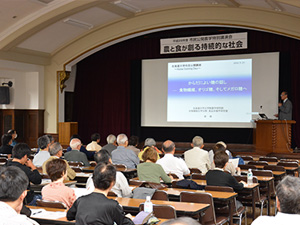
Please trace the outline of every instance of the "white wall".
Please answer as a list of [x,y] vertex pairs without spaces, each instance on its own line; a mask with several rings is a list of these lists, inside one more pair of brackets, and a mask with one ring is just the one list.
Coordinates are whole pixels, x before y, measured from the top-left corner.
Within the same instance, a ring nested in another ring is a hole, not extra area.
[[[1,84],[4,82],[12,81],[13,85],[10,89],[10,104],[6,105],[0,105],[0,109],[44,109],[44,67],[36,65],[23,63],[19,63],[10,61],[0,60],[0,80]],[[53,99],[54,102],[57,99]]]

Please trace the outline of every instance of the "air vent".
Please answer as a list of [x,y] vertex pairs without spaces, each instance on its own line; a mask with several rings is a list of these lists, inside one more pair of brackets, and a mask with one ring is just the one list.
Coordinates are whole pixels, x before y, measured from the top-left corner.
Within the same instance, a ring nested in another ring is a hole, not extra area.
[[92,29],[94,26],[91,24],[85,22],[70,18],[66,18],[68,19],[63,20],[63,22],[71,25],[86,29]]

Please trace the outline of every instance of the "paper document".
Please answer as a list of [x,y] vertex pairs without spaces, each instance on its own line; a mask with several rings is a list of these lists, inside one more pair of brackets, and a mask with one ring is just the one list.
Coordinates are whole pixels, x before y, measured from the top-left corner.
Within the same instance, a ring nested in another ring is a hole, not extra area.
[[234,159],[229,159],[229,163],[230,162],[234,165],[235,169],[237,166],[238,168],[239,158],[236,158]]

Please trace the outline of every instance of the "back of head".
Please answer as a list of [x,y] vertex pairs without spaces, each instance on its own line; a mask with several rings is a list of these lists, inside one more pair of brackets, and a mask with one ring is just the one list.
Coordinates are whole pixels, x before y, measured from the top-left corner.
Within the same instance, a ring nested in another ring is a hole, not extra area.
[[50,140],[48,136],[46,135],[42,135],[44,136],[39,137],[37,141],[38,146],[40,149],[44,149],[48,147],[48,145],[50,142]]
[[156,141],[152,138],[147,138],[144,143],[144,146],[156,146]]
[[77,149],[78,146],[82,144],[81,143],[80,139],[76,138],[74,138],[70,141],[70,145],[71,149]]
[[96,188],[102,190],[108,190],[113,183],[114,185],[116,178],[116,170],[114,166],[110,164],[99,163],[101,164],[97,164],[97,165],[94,170],[93,175],[93,180],[95,187]]
[[277,185],[276,190],[277,197],[279,201],[280,205],[280,212],[290,214],[300,214],[300,178],[298,177],[287,176]]
[[220,144],[224,146],[224,147],[226,151],[227,147],[226,143],[222,141],[219,141],[215,144]]
[[53,156],[57,155],[59,151],[62,151],[63,150],[61,144],[58,142],[56,142],[50,146],[49,151],[50,155]]
[[1,141],[2,145],[8,145],[9,143],[12,139],[12,135],[10,134],[4,134],[3,136],[2,134]]
[[146,162],[148,160],[149,160],[154,163],[158,160],[156,159],[158,159],[156,150],[152,147],[147,147],[144,152],[142,156],[143,161]]
[[169,220],[167,221],[162,223],[161,225],[199,225],[199,223],[195,220],[189,217],[180,217],[175,219]]
[[31,150],[29,146],[25,143],[20,143],[16,144],[13,148],[12,153],[12,158],[21,159],[26,155],[29,157],[31,153]]
[[54,139],[52,135],[48,134],[47,133],[47,137],[49,138],[50,143],[54,142]]
[[192,141],[194,147],[202,147],[204,142],[203,138],[199,136],[195,136]]
[[221,151],[225,151],[227,149],[223,146],[225,145],[219,144],[218,143],[214,145],[213,148],[214,154],[217,152]]
[[111,156],[109,152],[107,150],[103,149],[99,151],[94,154],[94,158],[97,164],[101,163],[108,164],[110,163]]
[[65,174],[66,174],[67,165],[65,161],[61,159],[54,159],[49,161],[48,161],[46,165],[46,171],[51,180],[51,181],[55,181],[61,178]]
[[91,135],[91,140],[94,141],[100,140],[100,134],[99,133],[95,133]]
[[116,136],[112,134],[111,134],[107,136],[107,143],[109,144],[113,144],[116,140]]
[[16,130],[11,129],[9,130],[8,130],[7,134],[11,134],[11,135],[16,133]]
[[227,155],[225,151],[219,151],[215,153],[214,156],[214,163],[217,168],[224,168],[224,167],[228,161],[229,160],[229,156]]
[[138,145],[139,141],[139,137],[138,136],[134,136],[134,135],[130,137],[128,142],[128,146],[129,145],[135,146]]
[[28,178],[24,171],[23,171],[19,168],[14,166],[10,166],[8,167],[0,167],[0,201],[8,202],[12,202],[18,199],[23,192],[27,189],[27,186],[29,182]]
[[127,142],[125,141],[128,141],[128,139],[126,135],[124,134],[119,134],[117,137],[117,141],[118,145],[123,145]]
[[162,146],[163,151],[166,153],[170,153],[174,150],[175,146],[174,142],[170,141],[172,140],[168,140],[164,142]]

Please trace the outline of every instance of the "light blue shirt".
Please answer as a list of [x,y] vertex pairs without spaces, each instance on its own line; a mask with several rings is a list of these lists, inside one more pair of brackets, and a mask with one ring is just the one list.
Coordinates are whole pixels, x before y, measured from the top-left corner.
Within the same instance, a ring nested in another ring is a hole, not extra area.
[[127,149],[126,148],[122,146],[118,146],[115,150],[112,151],[112,162],[115,164],[122,164],[126,165],[128,169],[134,169],[139,163],[139,159],[135,153],[131,150]]

